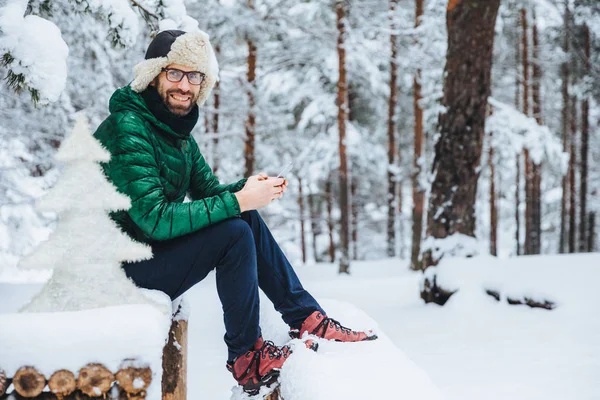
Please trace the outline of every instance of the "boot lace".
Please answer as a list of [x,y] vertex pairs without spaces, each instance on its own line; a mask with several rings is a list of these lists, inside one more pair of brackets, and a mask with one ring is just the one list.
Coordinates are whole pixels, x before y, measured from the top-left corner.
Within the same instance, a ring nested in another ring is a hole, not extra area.
[[358,334],[357,332],[350,329],[344,326],[338,321],[332,318],[324,317],[322,320],[313,331],[314,332],[311,333],[324,338],[328,330],[333,329],[337,331],[341,331],[342,334],[350,335],[351,333]]
[[262,377],[259,372],[260,364],[261,359],[265,360],[267,357],[271,360],[276,359],[278,360],[282,358],[280,357],[287,358],[289,353],[283,349],[287,346],[281,348],[277,347],[273,342],[269,340],[265,340],[262,345],[260,349],[253,351],[253,357],[246,370],[238,377],[233,376],[238,380],[242,380],[246,378],[252,371],[254,369],[255,376],[259,379],[263,378]]

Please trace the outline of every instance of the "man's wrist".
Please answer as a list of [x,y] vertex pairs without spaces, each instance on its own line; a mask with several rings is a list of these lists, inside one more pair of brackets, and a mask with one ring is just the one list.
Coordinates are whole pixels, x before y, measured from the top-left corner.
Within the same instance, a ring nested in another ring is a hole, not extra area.
[[245,195],[244,194],[242,191],[237,191],[239,192],[235,192],[234,194],[238,202],[240,210],[240,212],[244,212],[247,211]]

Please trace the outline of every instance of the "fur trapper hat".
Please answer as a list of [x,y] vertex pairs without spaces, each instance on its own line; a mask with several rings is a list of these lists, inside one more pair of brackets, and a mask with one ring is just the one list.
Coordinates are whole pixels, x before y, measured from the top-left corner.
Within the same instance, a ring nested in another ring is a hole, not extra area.
[[218,78],[218,63],[213,49],[210,43],[208,34],[202,31],[192,32],[186,32],[178,30],[167,30],[161,32],[153,39],[148,48],[145,56],[145,60],[137,64],[134,68],[134,79],[129,86],[137,93],[144,91],[153,80],[160,74],[162,69],[171,64],[181,64],[206,74],[200,86],[200,94],[197,102],[199,106],[203,105],[209,96]]

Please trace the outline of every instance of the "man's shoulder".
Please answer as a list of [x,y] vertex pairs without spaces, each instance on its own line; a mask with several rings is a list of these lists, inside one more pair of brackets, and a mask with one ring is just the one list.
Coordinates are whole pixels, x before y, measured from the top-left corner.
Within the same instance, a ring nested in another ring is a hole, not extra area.
[[93,136],[102,143],[106,147],[111,148],[117,144],[133,140],[134,138],[138,141],[141,139],[151,142],[149,128],[143,118],[133,111],[126,110],[111,113],[98,127]]

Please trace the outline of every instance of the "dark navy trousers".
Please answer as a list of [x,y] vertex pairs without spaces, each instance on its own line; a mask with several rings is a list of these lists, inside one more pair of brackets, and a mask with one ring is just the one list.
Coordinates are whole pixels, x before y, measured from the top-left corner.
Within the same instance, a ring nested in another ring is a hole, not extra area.
[[276,310],[280,312],[284,321],[291,327],[298,327],[314,311],[324,312],[318,303],[302,286],[292,267],[257,211],[253,210],[243,213],[238,217],[220,222],[188,235],[166,241],[156,242],[152,247],[154,255],[152,259],[139,262],[122,264],[126,273],[138,286],[163,291],[174,300],[208,275],[211,270],[216,269],[216,282],[218,294],[223,308],[226,333],[224,338],[228,348],[228,362],[250,349],[261,334],[259,323],[259,287],[273,303]]

